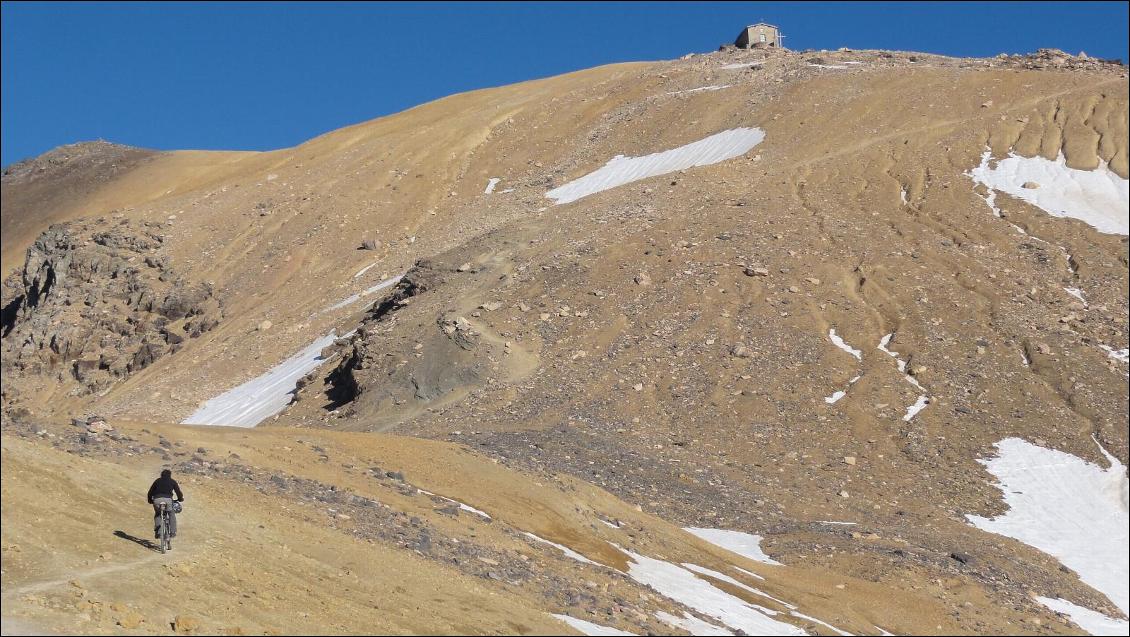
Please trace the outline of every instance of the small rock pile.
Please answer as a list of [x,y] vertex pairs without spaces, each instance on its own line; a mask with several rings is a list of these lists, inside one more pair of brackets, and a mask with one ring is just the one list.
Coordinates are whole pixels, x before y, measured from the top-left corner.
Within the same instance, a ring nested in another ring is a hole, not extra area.
[[1000,53],[995,59],[1009,66],[1014,66],[1026,69],[1059,69],[1082,70],[1100,70],[1115,67],[1125,66],[1121,60],[1107,60],[1091,57],[1084,52],[1074,55],[1052,48],[1040,48],[1037,52],[1024,55]]

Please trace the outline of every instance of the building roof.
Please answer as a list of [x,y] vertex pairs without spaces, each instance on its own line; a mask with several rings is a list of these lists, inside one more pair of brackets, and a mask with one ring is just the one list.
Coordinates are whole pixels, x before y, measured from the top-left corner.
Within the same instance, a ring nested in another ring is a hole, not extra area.
[[778,29],[776,25],[769,24],[769,23],[760,22],[751,25],[747,25],[746,29],[747,29],[759,26],[764,26],[773,28]]

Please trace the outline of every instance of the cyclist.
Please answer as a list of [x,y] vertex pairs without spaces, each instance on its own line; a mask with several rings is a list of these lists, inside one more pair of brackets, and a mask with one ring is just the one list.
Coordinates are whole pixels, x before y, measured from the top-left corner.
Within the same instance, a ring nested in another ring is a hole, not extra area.
[[172,477],[171,469],[163,469],[160,477],[153,482],[148,492],[148,502],[154,506],[154,528],[155,538],[159,539],[160,523],[160,503],[165,503],[169,512],[170,520],[169,537],[176,537],[176,518],[173,505],[173,495],[175,494],[178,502],[184,502],[184,497],[178,484]]

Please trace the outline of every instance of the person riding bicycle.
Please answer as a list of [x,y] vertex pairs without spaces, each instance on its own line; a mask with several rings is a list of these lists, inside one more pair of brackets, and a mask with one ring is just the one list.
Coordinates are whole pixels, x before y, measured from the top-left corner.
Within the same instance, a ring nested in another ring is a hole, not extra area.
[[176,537],[176,518],[173,505],[173,496],[175,492],[178,502],[184,502],[184,497],[178,484],[172,477],[171,469],[163,469],[160,477],[153,482],[148,492],[148,502],[154,506],[154,517],[155,537],[159,539],[160,535],[160,518],[161,514],[160,506],[163,502],[166,506],[170,517],[169,530],[169,537]]

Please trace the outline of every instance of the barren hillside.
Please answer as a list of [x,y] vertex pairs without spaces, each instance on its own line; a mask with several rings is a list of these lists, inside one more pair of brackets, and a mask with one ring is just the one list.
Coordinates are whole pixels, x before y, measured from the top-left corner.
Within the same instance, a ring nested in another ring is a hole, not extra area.
[[[1054,52],[979,60],[875,51],[804,53],[729,50],[667,62],[617,65],[447,98],[271,153],[123,153],[123,159],[28,163],[3,177],[4,621],[48,630],[98,632],[179,630],[230,631],[541,633],[606,626],[633,633],[864,634],[942,633],[1125,634],[1127,625],[1128,297],[1126,67]],[[169,557],[146,550],[146,508],[137,495],[160,466],[171,466],[190,486],[183,538]],[[78,492],[89,510],[44,534],[52,503]],[[96,412],[116,429],[98,434],[70,421]]]

